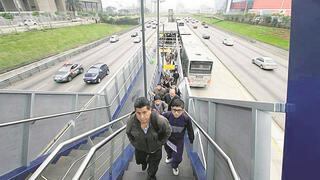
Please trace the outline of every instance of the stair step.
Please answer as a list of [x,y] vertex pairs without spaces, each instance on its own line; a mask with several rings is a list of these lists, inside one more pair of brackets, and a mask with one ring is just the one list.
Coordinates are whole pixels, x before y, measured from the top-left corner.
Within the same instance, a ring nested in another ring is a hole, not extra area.
[[61,179],[66,173],[68,169],[68,168],[61,166],[58,167],[53,164],[49,164],[48,166],[41,175],[47,179]]
[[60,166],[64,166],[68,167],[67,166],[69,167],[75,159],[77,157],[65,156],[61,156],[59,159],[54,165],[60,167]]
[[[62,179],[64,177],[68,170],[68,168],[65,169],[60,167],[56,167],[55,165],[49,165],[47,169],[42,174],[45,178],[49,180],[53,180]],[[74,166],[78,166],[70,170],[67,175],[66,174],[65,180],[71,180],[74,175],[78,169],[80,165],[80,164]],[[81,179],[88,179],[89,176],[90,178],[90,173],[89,171],[85,171],[82,176]],[[40,179],[43,180],[43,178],[37,178],[40,180]]]
[[111,135],[113,133],[109,130],[107,130],[107,131],[101,134],[100,137],[107,137]]
[[87,142],[86,144],[81,144],[78,149],[83,150],[88,150],[86,151],[90,150],[91,146],[91,144],[90,146]]
[[80,157],[89,152],[88,151],[88,150],[74,149],[69,153],[69,155],[68,156],[73,158]]
[[[126,171],[123,176],[122,179],[123,180],[146,180],[147,178],[147,173],[145,172],[130,172]],[[164,175],[159,175],[157,174],[156,176],[157,180],[195,180],[195,178],[193,177],[185,177],[178,175],[180,176],[168,175],[170,174]]]
[[106,139],[106,137],[102,137],[98,136],[99,137],[95,137],[93,140],[94,145],[95,145],[102,141],[102,140]]
[[[191,166],[187,166],[185,165],[190,163],[186,163],[184,164],[180,164],[179,169],[179,175],[185,177],[193,177],[193,171]],[[157,172],[158,175],[172,175],[172,168],[170,164],[167,164],[163,165],[159,164],[159,168]],[[130,162],[128,167],[127,171],[132,172],[142,172],[141,167],[141,165],[138,165],[134,162]]]

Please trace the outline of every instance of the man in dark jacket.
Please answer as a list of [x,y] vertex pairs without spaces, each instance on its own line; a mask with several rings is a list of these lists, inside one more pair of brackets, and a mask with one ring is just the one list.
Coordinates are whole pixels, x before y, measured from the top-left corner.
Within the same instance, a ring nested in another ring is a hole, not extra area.
[[159,114],[163,114],[161,113],[167,112],[168,108],[168,105],[163,101],[162,101],[160,96],[159,95],[156,95],[155,94],[154,99],[152,103],[152,110],[153,110],[159,113]]
[[168,111],[172,110],[171,109],[172,104],[173,100],[177,99],[181,98],[180,97],[176,95],[176,93],[175,89],[171,89],[173,88],[169,89],[169,93],[166,94],[163,99],[165,102],[166,103],[168,104]]
[[142,165],[143,172],[147,167],[149,165],[147,172],[148,172],[148,179],[152,180],[156,179],[156,173],[158,169],[158,166],[162,157],[162,145],[164,145],[169,137],[171,133],[171,128],[169,124],[167,119],[160,115],[156,112],[152,112],[148,99],[144,97],[140,97],[136,99],[134,105],[135,111],[130,118],[127,124],[126,133],[130,142],[135,148],[135,153],[136,163]]
[[163,113],[163,116],[167,118],[168,119],[172,129],[172,133],[167,142],[165,145],[165,149],[167,153],[166,163],[171,163],[172,168],[174,176],[175,175],[179,175],[179,169],[178,167],[182,160],[183,151],[184,145],[184,139],[185,131],[187,130],[190,143],[193,144],[194,138],[194,133],[191,120],[184,112],[184,102],[180,99],[175,99],[172,103],[171,112]]

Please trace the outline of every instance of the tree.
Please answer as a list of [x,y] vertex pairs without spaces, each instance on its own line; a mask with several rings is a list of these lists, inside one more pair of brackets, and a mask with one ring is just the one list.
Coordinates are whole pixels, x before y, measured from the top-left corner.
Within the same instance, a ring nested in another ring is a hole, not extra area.
[[1,15],[4,19],[8,20],[9,24],[13,29],[14,27],[14,29],[17,35],[18,32],[16,28],[12,23],[12,22],[14,18],[14,16],[12,14],[8,13],[4,13],[0,14],[0,17]]
[[114,15],[116,10],[116,8],[112,6],[108,6],[107,8],[106,6],[106,13],[109,15]]

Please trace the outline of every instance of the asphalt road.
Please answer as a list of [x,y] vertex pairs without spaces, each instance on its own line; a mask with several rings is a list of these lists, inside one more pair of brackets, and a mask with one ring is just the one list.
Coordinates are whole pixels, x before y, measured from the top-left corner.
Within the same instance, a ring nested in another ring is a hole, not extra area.
[[[288,56],[285,56],[281,53],[277,53],[276,48],[273,50],[263,47],[256,46],[255,43],[236,37],[212,27],[205,28],[199,24],[197,29],[191,29],[207,46],[241,83],[256,100],[270,102],[285,102],[286,100],[288,68]],[[278,68],[274,70],[264,70],[252,63],[252,57],[267,56],[273,58],[278,65]],[[234,46],[225,46],[222,42],[225,37],[232,37],[234,40]],[[202,39],[202,34],[210,34],[210,40]],[[214,67],[213,72],[214,74]]]
[[[53,80],[53,76],[61,67],[65,62],[62,62],[48,69],[44,70],[39,73],[28,78],[22,81],[20,81],[6,88],[7,89],[29,90],[46,91],[73,92],[98,92],[104,85],[120,67],[126,63],[137,51],[142,45],[142,43],[133,43],[133,38],[129,36],[134,32],[139,32],[139,37],[141,34],[139,31],[139,27],[133,30],[120,36],[119,37],[119,41],[115,43],[109,43],[111,42],[104,43],[96,47],[69,59],[67,62],[74,63],[81,63],[86,71],[90,66],[98,62],[106,63],[110,69],[110,75],[105,77],[100,84],[86,84],[83,80],[83,73],[74,78],[71,82],[63,83],[57,83]],[[149,43],[156,43],[155,29],[150,29],[146,29],[147,48]]]

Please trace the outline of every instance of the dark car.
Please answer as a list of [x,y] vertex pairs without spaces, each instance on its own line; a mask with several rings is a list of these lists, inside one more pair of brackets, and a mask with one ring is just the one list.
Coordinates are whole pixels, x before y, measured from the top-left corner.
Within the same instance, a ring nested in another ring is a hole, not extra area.
[[210,39],[210,35],[207,34],[203,34],[202,37],[204,39]]
[[75,77],[80,74],[84,72],[84,70],[81,64],[71,64],[67,63],[69,64],[64,64],[62,68],[60,68],[56,74],[54,76],[54,81],[59,82],[68,82],[72,80]]
[[85,74],[83,78],[84,82],[89,83],[100,83],[103,78],[108,75],[110,71],[109,72],[109,67],[105,64],[101,63],[97,63],[89,68],[87,72]]

